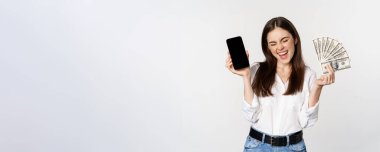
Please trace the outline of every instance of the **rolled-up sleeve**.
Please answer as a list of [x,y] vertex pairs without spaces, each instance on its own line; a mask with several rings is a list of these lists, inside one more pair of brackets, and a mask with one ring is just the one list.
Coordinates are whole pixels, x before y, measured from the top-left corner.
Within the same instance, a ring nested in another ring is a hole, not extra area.
[[299,116],[300,124],[302,127],[303,128],[311,127],[312,126],[317,122],[318,118],[319,102],[316,103],[313,107],[309,107],[309,100],[310,92],[314,83],[316,80],[316,73],[313,71],[311,71],[307,76],[305,80],[307,80],[307,87],[308,87],[304,97],[304,102],[301,108],[300,114]]
[[243,110],[245,118],[249,121],[253,123],[257,122],[259,119],[261,111],[261,107],[258,101],[257,102],[257,97],[255,96],[252,102],[252,104],[247,103],[243,98]]
[[[246,102],[244,98],[243,101],[243,110],[245,118],[249,121],[255,123],[259,118],[261,111],[261,107],[259,103],[258,98],[255,94],[253,98],[252,104],[247,103],[247,100]],[[251,69],[251,83],[252,83],[256,73],[259,67],[259,63],[255,63],[251,66],[250,71]]]

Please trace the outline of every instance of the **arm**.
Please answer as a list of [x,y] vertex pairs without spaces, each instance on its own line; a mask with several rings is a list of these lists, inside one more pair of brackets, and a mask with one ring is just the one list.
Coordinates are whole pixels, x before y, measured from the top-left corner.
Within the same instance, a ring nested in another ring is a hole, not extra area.
[[324,85],[328,85],[334,83],[335,79],[335,74],[333,68],[329,65],[328,64],[327,68],[329,72],[327,75],[322,75],[321,78],[317,79],[314,83],[313,88],[311,89],[309,101],[309,108],[313,107],[318,103],[321,92]]
[[[251,78],[253,74],[254,76],[254,71],[257,70],[258,66],[253,65],[252,67],[252,71],[249,67],[237,70],[234,69],[230,56],[229,55],[226,61],[226,67],[233,73],[238,75],[242,77],[243,81],[244,89],[244,93],[243,110],[245,117],[248,121],[253,122],[253,123],[258,121],[261,113],[259,102],[257,100],[254,100],[254,95],[253,90],[251,86]],[[247,54],[249,56],[248,51]]]
[[326,85],[334,83],[335,79],[334,71],[331,66],[327,66],[329,72],[327,75],[323,75],[318,79],[317,80],[315,74],[312,75],[310,81],[309,87],[311,87],[309,92],[307,94],[305,102],[307,102],[302,106],[301,111],[299,117],[300,123],[303,128],[306,128],[314,125],[318,119],[319,100],[322,90],[322,88]]
[[314,107],[317,103],[319,100],[319,99],[323,86],[319,86],[321,85],[314,84],[312,89],[310,93],[312,94],[310,94],[309,103],[309,108]]
[[244,92],[244,99],[248,104],[252,105],[252,102],[254,97],[253,90],[251,86],[251,75],[249,72],[249,75],[245,76],[243,76]]
[[[228,53],[228,56],[226,62],[226,67],[233,73],[242,77],[243,78],[244,92],[244,100],[250,105],[252,105],[253,98],[254,96],[253,91],[251,85],[251,71],[249,67],[237,70],[234,69],[230,55]],[[247,55],[249,58],[249,54],[247,50]]]

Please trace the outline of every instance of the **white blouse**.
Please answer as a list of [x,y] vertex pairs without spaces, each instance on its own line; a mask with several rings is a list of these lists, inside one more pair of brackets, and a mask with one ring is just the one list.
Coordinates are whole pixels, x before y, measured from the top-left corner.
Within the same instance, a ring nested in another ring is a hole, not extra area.
[[[262,132],[272,135],[287,135],[299,131],[303,129],[311,126],[315,124],[318,118],[319,101],[315,106],[309,108],[308,103],[309,99],[309,95],[313,84],[316,79],[316,73],[306,66],[303,88],[302,92],[299,92],[294,95],[282,95],[287,89],[289,83],[283,83],[280,77],[276,74],[275,78],[275,82],[272,88],[272,92],[273,96],[265,97],[257,97],[255,94],[251,105],[249,104],[243,99],[243,110],[246,117],[248,121],[252,122],[252,127]],[[251,83],[260,64],[256,63],[251,67]]]

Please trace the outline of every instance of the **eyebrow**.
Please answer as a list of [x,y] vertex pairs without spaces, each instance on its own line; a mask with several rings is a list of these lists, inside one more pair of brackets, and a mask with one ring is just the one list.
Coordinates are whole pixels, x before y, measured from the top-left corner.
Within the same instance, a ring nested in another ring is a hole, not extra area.
[[[289,38],[289,36],[286,36],[282,38],[281,38],[280,42],[281,41],[286,38]],[[267,42],[270,43],[277,43],[274,41],[269,41],[271,42]]]

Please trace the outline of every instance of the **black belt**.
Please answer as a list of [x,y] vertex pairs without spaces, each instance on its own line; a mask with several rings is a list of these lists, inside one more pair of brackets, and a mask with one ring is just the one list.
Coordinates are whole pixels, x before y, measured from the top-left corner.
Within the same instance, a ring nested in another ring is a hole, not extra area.
[[275,136],[275,137],[264,134],[257,131],[252,128],[250,130],[249,136],[256,139],[260,141],[263,141],[262,138],[264,138],[264,144],[265,143],[271,144],[273,146],[287,146],[288,144],[288,138],[289,140],[289,145],[295,144],[301,141],[302,141],[303,137],[301,136],[303,135],[302,130],[295,133],[289,136]]

